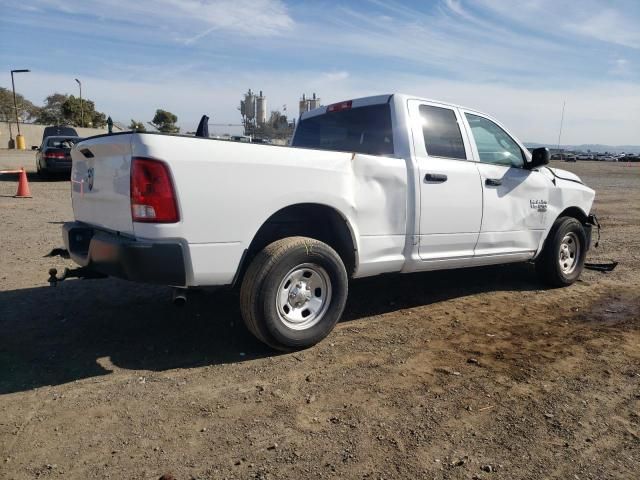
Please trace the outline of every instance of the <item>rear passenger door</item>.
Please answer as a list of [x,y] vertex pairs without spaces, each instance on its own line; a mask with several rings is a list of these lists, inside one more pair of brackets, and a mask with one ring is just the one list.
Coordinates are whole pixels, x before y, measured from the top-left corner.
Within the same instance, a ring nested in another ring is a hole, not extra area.
[[438,268],[446,268],[448,261],[451,267],[461,260],[472,257],[480,230],[482,213],[482,189],[476,163],[473,158],[468,140],[461,127],[461,118],[457,109],[445,105],[417,100],[409,100],[415,156],[419,173],[419,258],[425,262],[438,261]]

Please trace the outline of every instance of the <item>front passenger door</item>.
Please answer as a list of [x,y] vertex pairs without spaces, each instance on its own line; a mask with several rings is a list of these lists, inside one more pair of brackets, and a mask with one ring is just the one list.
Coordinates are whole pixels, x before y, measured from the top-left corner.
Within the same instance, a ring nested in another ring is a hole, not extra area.
[[524,169],[526,159],[523,149],[503,128],[493,121],[476,113],[464,112],[464,116],[472,136],[474,153],[480,174],[483,193],[483,208],[482,223],[475,251],[476,260],[484,256],[513,256],[515,260],[531,256],[537,249],[547,224],[547,211],[546,206],[549,199],[549,191],[552,186],[551,181],[539,171]]

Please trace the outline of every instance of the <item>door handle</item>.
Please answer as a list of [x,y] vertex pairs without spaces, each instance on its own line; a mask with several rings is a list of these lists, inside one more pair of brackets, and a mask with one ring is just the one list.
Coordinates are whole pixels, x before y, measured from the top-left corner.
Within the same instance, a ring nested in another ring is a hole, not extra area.
[[498,186],[502,185],[502,181],[501,179],[497,179],[487,178],[485,181],[485,185],[488,186]]
[[424,181],[428,183],[441,183],[446,182],[448,177],[444,174],[429,173],[425,174]]

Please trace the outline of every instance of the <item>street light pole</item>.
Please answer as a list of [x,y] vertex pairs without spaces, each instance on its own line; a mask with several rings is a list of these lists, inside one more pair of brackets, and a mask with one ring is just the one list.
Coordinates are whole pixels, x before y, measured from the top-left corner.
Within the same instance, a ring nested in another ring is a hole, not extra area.
[[14,104],[16,121],[17,125],[18,135],[21,135],[20,131],[18,109],[16,95],[14,77],[14,73],[23,73],[30,72],[30,70],[28,69],[18,69],[14,70],[11,70],[12,87],[13,93]]
[[75,81],[78,83],[80,92],[81,113],[81,126],[84,127],[83,110],[82,90],[82,84],[80,80],[76,78]]

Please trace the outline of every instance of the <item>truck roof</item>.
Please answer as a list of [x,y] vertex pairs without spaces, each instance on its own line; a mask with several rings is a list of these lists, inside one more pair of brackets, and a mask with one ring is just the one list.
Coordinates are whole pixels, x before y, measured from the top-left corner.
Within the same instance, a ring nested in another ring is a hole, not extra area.
[[371,105],[381,104],[389,102],[393,98],[394,98],[402,102],[413,99],[439,104],[456,108],[462,108],[471,111],[477,111],[474,109],[470,108],[444,101],[432,99],[401,93],[393,93],[389,94],[385,94],[372,96],[362,97],[350,100],[346,100],[328,105],[324,105],[312,110],[303,113],[300,118],[302,120],[327,113],[327,109],[333,105],[338,105],[345,102],[351,102],[351,108],[356,108]]

